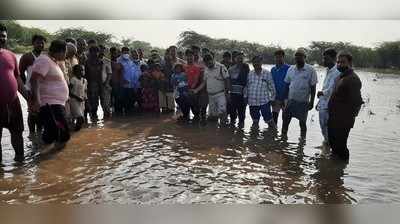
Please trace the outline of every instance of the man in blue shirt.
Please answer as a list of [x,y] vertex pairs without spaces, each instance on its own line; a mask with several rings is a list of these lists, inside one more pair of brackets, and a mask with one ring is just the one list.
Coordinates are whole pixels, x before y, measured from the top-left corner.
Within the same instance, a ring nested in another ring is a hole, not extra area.
[[132,50],[131,52],[131,56],[133,63],[134,69],[134,73],[133,80],[135,92],[135,101],[138,103],[139,111],[142,107],[142,88],[139,81],[140,77],[142,74],[141,69],[140,69],[142,65],[146,65],[146,63],[145,62],[140,60],[140,55],[138,50]]
[[239,127],[243,127],[244,125],[246,110],[246,101],[244,95],[244,91],[247,84],[248,79],[248,75],[250,71],[248,63],[244,63],[244,52],[238,52],[233,59],[235,64],[231,66],[228,70],[231,82],[231,88],[230,97],[231,101],[228,104],[228,113],[230,116],[230,121],[233,126],[236,122],[236,118],[239,117]]
[[287,96],[285,94],[285,87],[286,89],[288,84],[284,82],[287,72],[290,66],[284,62],[285,52],[280,49],[274,52],[276,64],[271,70],[271,72],[273,79],[276,91],[276,96],[275,101],[272,102],[273,119],[276,125],[278,124],[278,119],[280,111],[281,110],[283,110],[284,104],[285,99],[287,99]]
[[130,55],[129,48],[124,46],[121,50],[122,55],[118,58],[117,62],[121,64],[122,68],[122,108],[124,112],[127,113],[131,112],[134,107],[134,103],[138,101],[137,93],[139,86],[140,67],[134,63]]

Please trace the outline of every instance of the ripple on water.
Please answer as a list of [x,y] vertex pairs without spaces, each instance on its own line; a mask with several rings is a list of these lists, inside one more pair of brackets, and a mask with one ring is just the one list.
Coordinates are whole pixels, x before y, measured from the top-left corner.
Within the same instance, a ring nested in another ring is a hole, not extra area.
[[[282,139],[278,133],[270,132],[261,121],[259,130],[249,128],[251,121],[249,115],[244,129],[232,128],[217,128],[210,125],[203,127],[177,125],[167,114],[158,117],[146,116],[135,116],[127,118],[117,118],[110,121],[94,124],[74,135],[71,141],[63,151],[46,159],[39,159],[37,145],[27,139],[27,131],[24,132],[27,160],[23,166],[16,166],[12,161],[13,153],[8,139],[10,134],[4,131],[2,141],[4,165],[0,171],[0,201],[10,203],[33,203],[54,202],[77,203],[100,203],[105,202],[158,204],[181,203],[364,203],[379,202],[400,202],[400,178],[398,174],[400,155],[399,127],[400,115],[397,105],[399,101],[400,89],[392,82],[397,79],[380,81],[378,85],[369,81],[367,72],[359,74],[364,83],[363,95],[366,99],[367,104],[363,109],[350,136],[349,143],[351,154],[350,164],[346,165],[329,159],[327,155],[315,148],[322,142],[316,110],[310,111],[307,141],[298,141],[300,131],[296,121],[292,121],[288,140]],[[373,116],[367,111],[374,111]]]

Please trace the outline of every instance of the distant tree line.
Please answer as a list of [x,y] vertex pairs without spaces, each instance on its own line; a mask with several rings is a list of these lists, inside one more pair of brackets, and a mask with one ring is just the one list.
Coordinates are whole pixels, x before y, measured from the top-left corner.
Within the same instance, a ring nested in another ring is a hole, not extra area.
[[[8,44],[9,48],[18,53],[22,53],[30,50],[31,43],[31,39],[34,34],[40,34],[46,37],[50,41],[54,39],[79,38],[83,38],[87,40],[94,39],[100,44],[108,46],[127,46],[135,49],[140,48],[144,50],[145,54],[149,54],[151,49],[157,49],[162,55],[166,49],[155,47],[145,41],[126,38],[119,41],[111,34],[86,30],[83,28],[69,28],[61,29],[53,33],[41,29],[24,27],[15,21],[11,20],[5,20],[0,22],[6,25],[8,29],[9,40]],[[354,58],[354,66],[364,68],[383,68],[400,69],[400,41],[383,42],[372,48],[354,45],[348,42],[335,42],[313,41],[308,46],[304,46],[308,54],[308,62],[312,64],[322,64],[322,52],[328,48],[334,48],[339,51],[346,51],[351,53]],[[223,53],[228,50],[234,50],[243,51],[249,60],[256,55],[261,55],[264,59],[264,63],[269,64],[274,64],[274,52],[282,47],[275,45],[265,45],[253,42],[233,40],[224,38],[212,38],[206,35],[198,33],[194,31],[184,31],[179,35],[179,39],[177,45],[181,51],[193,45],[201,47],[206,47],[213,51],[218,59],[221,59]],[[296,49],[285,48],[286,60],[289,63],[294,63],[293,55]]]
[[25,27],[21,25],[17,22],[12,20],[4,20],[0,22],[7,26],[8,32],[8,47],[17,53],[25,53],[31,49],[31,39],[34,34],[39,34],[45,36],[48,40],[48,44],[55,39],[59,39],[76,38],[74,39],[82,38],[88,41],[88,40],[92,39],[96,40],[98,44],[101,44],[109,47],[114,46],[116,47],[127,46],[133,49],[137,49],[139,48],[143,49],[145,53],[149,54],[152,49],[157,49],[160,53],[164,53],[164,49],[153,47],[150,43],[143,41],[127,38],[125,38],[119,41],[112,35],[104,32],[94,31],[90,31],[80,27],[76,28],[64,28],[59,30],[54,33],[50,33],[45,30],[40,29],[36,28],[31,28]]
[[[305,46],[308,57],[307,59],[310,64],[322,64],[322,54],[325,49],[332,48],[336,49],[338,51],[346,51],[351,53],[354,58],[353,62],[355,67],[366,68],[389,68],[400,69],[400,41],[384,42],[373,48],[365,47],[354,45],[348,42],[334,42],[312,41],[309,46]],[[274,52],[282,47],[274,45],[264,45],[257,43],[253,43],[246,41],[241,41],[226,39],[225,38],[219,39],[214,38],[192,31],[183,31],[179,37],[178,46],[182,48],[188,47],[192,45],[198,45],[201,47],[206,47],[213,51],[219,59],[221,58],[223,53],[227,50],[236,50],[243,51],[249,60],[256,55],[261,55],[264,59],[264,63],[269,64],[274,64]],[[294,62],[294,55],[295,49],[286,48],[285,50],[287,62],[293,64]]]

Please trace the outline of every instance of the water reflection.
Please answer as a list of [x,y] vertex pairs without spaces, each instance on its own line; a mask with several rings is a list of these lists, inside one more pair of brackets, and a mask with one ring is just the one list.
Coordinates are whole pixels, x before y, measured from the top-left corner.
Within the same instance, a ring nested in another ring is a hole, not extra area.
[[[359,120],[350,137],[351,160],[348,165],[332,159],[324,152],[316,148],[322,141],[318,123],[310,120],[307,140],[298,140],[298,127],[294,125],[288,134],[289,138],[285,138],[262,123],[258,129],[249,127],[251,120],[247,119],[244,128],[230,127],[220,127],[215,124],[202,125],[180,125],[170,116],[139,115],[130,117],[123,117],[97,123],[75,134],[64,150],[44,158],[38,156],[38,148],[36,142],[26,139],[26,162],[21,166],[16,166],[12,161],[13,152],[7,140],[7,132],[3,137],[3,165],[0,169],[0,202],[15,203],[33,203],[52,202],[75,203],[103,203],[107,202],[157,204],[185,203],[357,203],[364,200],[378,202],[386,201],[393,202],[400,201],[400,180],[398,174],[400,156],[397,149],[400,145],[398,134],[399,111],[397,107],[399,90],[393,80],[371,83],[364,80],[366,90],[371,91],[369,103],[361,112]],[[368,108],[376,114],[371,116],[368,112]],[[312,111],[310,117],[316,112]]]
[[[3,174],[9,174],[13,176],[3,176],[2,188],[17,189],[16,191],[3,192],[0,199],[6,202],[96,202],[117,201],[123,203],[182,203],[203,202],[284,203],[341,202],[352,202],[338,199],[347,193],[347,189],[339,190],[343,183],[340,176],[336,178],[330,178],[327,185],[325,175],[336,175],[327,169],[332,167],[328,159],[317,167],[316,177],[310,181],[306,170],[312,170],[313,164],[304,154],[305,140],[294,143],[281,138],[277,132],[267,128],[263,129],[255,128],[246,129],[231,127],[180,125],[170,118],[165,116],[158,118],[143,116],[134,120],[122,118],[107,122],[102,125],[94,125],[76,134],[72,140],[63,151],[45,158],[37,156],[37,150],[32,144],[26,165],[19,168],[3,167]],[[320,199],[323,190],[331,189],[337,190],[336,201]]]
[[343,177],[345,174],[344,170],[347,168],[348,163],[340,160],[324,158],[318,158],[315,160],[315,164],[317,171],[311,175],[315,182],[312,191],[315,191],[316,198],[316,202],[321,203],[337,204],[348,203],[356,202],[357,201],[348,194],[353,191],[345,187]]

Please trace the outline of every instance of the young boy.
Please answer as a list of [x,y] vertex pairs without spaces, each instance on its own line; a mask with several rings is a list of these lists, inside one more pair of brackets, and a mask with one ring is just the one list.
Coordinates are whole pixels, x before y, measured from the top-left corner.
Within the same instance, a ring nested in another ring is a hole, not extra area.
[[185,122],[189,122],[189,116],[190,110],[189,101],[188,96],[189,98],[189,91],[188,80],[187,76],[184,72],[184,69],[182,64],[176,64],[174,67],[174,72],[171,79],[173,85],[175,90],[174,91],[175,100],[183,114],[178,120]]
[[73,76],[70,80],[70,86],[69,84],[70,91],[70,95],[69,93],[70,98],[71,112],[72,117],[75,121],[76,118],[75,131],[79,131],[81,129],[82,125],[84,122],[84,115],[85,101],[87,98],[87,82],[85,78],[83,78],[84,74],[84,67],[81,65],[75,65],[73,68]]

